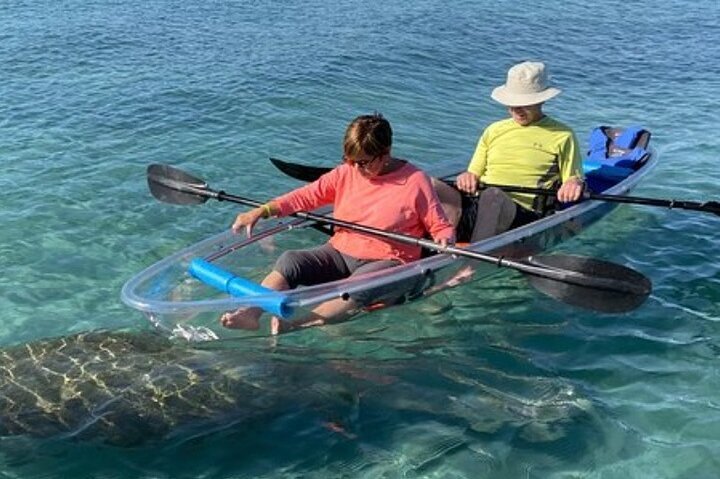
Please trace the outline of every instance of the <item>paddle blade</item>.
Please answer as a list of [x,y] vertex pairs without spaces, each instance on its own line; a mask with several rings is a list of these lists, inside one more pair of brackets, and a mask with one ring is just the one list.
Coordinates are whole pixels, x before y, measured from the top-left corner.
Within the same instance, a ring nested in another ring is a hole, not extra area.
[[720,216],[720,202],[714,201],[708,201],[710,202],[706,202],[701,205],[701,209],[704,211],[710,212]]
[[652,289],[651,281],[639,272],[621,265],[587,257],[568,255],[543,255],[529,257],[526,262],[535,266],[540,266],[560,271],[565,270],[578,277],[568,281],[563,281],[547,277],[528,276],[531,285],[548,296],[574,306],[606,313],[620,313],[629,311],[638,307],[646,300]]
[[309,182],[315,181],[324,174],[332,170],[332,168],[326,167],[311,166],[288,162],[275,158],[270,158],[270,160],[276,168],[285,174],[291,177],[302,181]]
[[206,202],[210,195],[207,192],[208,186],[204,181],[176,168],[162,164],[153,164],[148,166],[147,171],[147,176],[148,186],[152,195],[158,200],[169,203],[186,205],[191,204],[200,204]]

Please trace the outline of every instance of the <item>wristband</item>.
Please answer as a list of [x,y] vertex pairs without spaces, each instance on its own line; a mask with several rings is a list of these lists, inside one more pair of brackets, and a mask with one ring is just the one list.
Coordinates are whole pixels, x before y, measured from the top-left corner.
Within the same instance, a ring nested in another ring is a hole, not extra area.
[[272,215],[272,213],[270,205],[268,203],[264,203],[266,204],[261,205],[260,209],[261,208],[263,212],[263,218],[270,218]]

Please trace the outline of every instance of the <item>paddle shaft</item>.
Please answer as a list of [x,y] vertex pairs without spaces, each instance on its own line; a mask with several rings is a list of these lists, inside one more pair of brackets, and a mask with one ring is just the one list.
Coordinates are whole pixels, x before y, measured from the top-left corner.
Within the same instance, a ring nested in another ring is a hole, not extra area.
[[[454,247],[444,247],[427,240],[340,220],[330,217],[301,211],[291,215],[310,222],[315,225],[333,225],[424,247],[442,253],[448,253],[513,269],[529,275],[530,283],[540,291],[565,303],[603,312],[621,312],[633,310],[646,299],[652,288],[649,280],[634,270],[618,265],[589,258],[566,256],[527,257],[520,261],[515,261]],[[148,166],[147,180],[151,192],[158,200],[174,204],[190,205],[205,203],[210,197],[219,201],[228,201],[256,207],[262,204],[258,201],[209,189],[205,181],[168,165],[154,164]]]
[[[714,202],[704,203],[691,201],[671,200],[632,196],[601,194],[595,193],[585,190],[583,193],[582,198],[586,200],[594,200],[623,203],[665,207],[671,209],[682,209],[709,212],[720,214],[720,205]],[[553,196],[557,194],[557,189],[548,189],[485,183],[481,183],[481,188],[495,187],[510,192],[534,194],[548,196]],[[454,183],[446,180],[446,183],[453,185]]]
[[[432,241],[337,219],[323,215],[300,211],[290,215],[296,217],[341,227],[393,240],[399,242],[418,246],[441,253],[446,253],[494,264],[499,267],[504,267],[535,276],[591,288],[626,292],[636,294],[642,289],[630,282],[594,277],[568,270],[543,266],[535,266],[530,264],[512,260],[499,256],[494,256],[451,246],[444,247]],[[182,185],[182,190],[189,193],[215,199],[219,201],[226,201],[256,207],[261,206],[261,202],[248,198],[219,191],[215,191],[205,187],[201,188],[190,185]],[[178,186],[177,182],[174,187]]]

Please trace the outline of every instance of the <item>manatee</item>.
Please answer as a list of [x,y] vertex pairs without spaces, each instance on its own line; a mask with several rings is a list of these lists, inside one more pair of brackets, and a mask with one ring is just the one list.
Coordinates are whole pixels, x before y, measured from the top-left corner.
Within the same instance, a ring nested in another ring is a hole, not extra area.
[[[451,442],[453,451],[478,437],[489,437],[512,425],[523,429],[526,442],[566,441],[574,425],[597,419],[589,400],[576,401],[577,392],[567,383],[541,388],[537,395],[530,386],[556,380],[530,376],[508,382],[501,373],[489,378],[474,363],[446,361],[420,354],[400,359],[372,360],[365,358],[327,360],[312,351],[262,347],[210,348],[200,349],[162,337],[154,332],[97,331],[0,348],[0,436],[17,436],[95,441],[121,447],[139,446],[171,438],[207,434],[219,428],[266,424],[266,420],[297,411],[314,414],[334,431],[350,439],[357,437],[355,430],[367,430],[367,424],[385,424],[371,435],[380,443],[384,433],[391,439],[394,428],[408,426],[408,422],[440,424],[462,434]],[[396,422],[385,425],[388,418]]]
[[[164,438],[181,426],[211,427],[228,419],[258,418],[271,411],[276,414],[288,407],[303,407],[303,398],[297,394],[298,386],[312,386],[318,407],[323,407],[334,398],[323,393],[319,378],[326,382],[335,380],[341,389],[342,381],[332,368],[325,367],[319,377],[317,364],[287,364],[274,354],[240,351],[194,349],[150,332],[119,332],[95,331],[0,349],[0,436],[21,435],[44,438],[65,436],[80,439],[91,439],[119,446],[133,446]],[[338,398],[347,403],[347,395],[337,394]],[[277,364],[282,364],[282,371],[276,371]]]

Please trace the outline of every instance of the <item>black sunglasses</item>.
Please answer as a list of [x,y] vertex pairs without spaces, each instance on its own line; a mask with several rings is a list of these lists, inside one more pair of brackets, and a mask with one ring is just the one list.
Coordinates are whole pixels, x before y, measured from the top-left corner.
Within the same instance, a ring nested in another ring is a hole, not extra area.
[[371,159],[360,161],[353,161],[351,162],[348,158],[347,156],[343,157],[344,161],[348,162],[349,163],[354,164],[363,169],[367,169],[371,164],[377,160],[382,157],[382,155],[378,155],[371,158]]

